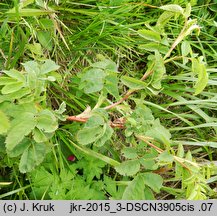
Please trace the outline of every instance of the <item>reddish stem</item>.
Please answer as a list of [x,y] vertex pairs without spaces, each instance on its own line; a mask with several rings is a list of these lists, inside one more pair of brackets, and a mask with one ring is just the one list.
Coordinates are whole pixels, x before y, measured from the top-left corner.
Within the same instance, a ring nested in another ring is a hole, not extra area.
[[[124,127],[125,120],[120,119],[120,120],[119,122],[117,118],[117,120],[113,122],[110,121],[109,123],[112,128],[119,128],[123,129]],[[81,122],[83,123],[87,122],[88,118],[84,118],[75,116],[68,116],[66,120],[71,121]]]
[[107,110],[111,109],[120,104],[124,101],[128,99],[130,97],[128,96],[132,96],[130,95],[136,91],[134,90],[129,90],[124,96],[123,98],[122,98],[118,101],[108,106],[104,107],[105,110]]
[[66,120],[71,121],[81,122],[85,123],[88,119],[89,118],[85,118],[74,116],[68,116]]

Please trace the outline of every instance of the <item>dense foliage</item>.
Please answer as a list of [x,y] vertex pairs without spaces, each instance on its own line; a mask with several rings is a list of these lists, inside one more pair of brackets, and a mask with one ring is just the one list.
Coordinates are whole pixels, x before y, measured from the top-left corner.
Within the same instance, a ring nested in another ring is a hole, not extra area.
[[90,0],[69,1],[65,0],[33,0],[11,1],[5,0],[0,3],[0,127],[0,199],[7,199],[138,199],[187,199],[192,200],[216,198],[217,162],[217,114],[217,87],[216,19],[217,5],[216,1],[193,0],[188,2],[180,0],[167,1],[111,0],[96,1]]

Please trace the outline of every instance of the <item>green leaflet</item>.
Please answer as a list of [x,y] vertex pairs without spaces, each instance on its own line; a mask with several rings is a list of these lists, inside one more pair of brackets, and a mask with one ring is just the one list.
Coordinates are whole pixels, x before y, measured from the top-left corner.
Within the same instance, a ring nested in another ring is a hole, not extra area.
[[4,108],[8,109],[6,111],[8,114],[9,115],[15,119],[18,118],[18,120],[21,118],[25,119],[25,115],[31,114],[29,115],[35,115],[37,112],[36,107],[34,103],[27,103],[18,105],[14,105],[9,103],[10,104],[5,104],[6,107]]
[[192,51],[191,48],[190,43],[187,41],[183,41],[181,44],[181,48],[182,56],[186,56]]
[[8,71],[3,71],[8,77],[1,77],[0,80],[0,85],[4,85],[2,89],[1,88],[1,93],[5,95],[6,94],[16,93],[18,91],[22,89],[26,85],[25,76],[20,72],[14,69],[12,69]]
[[125,200],[146,200],[145,194],[144,191],[145,187],[146,187],[144,183],[143,176],[140,174],[139,174],[132,180],[126,188],[123,194],[122,199]]
[[174,158],[168,151],[164,151],[163,153],[159,154],[158,158],[160,162],[166,162],[170,163],[173,162]]
[[96,127],[92,127],[84,128],[78,131],[77,135],[77,139],[80,144],[85,145],[89,144],[95,141],[102,136],[103,131],[103,127],[101,126],[94,126]]
[[171,135],[169,131],[170,130],[168,130],[160,124],[160,123],[159,119],[156,119],[153,123],[153,127],[152,125],[151,129],[147,130],[145,134],[146,136],[151,137],[158,141],[158,142],[162,142],[160,143],[165,144],[169,146],[170,142]]
[[16,79],[9,77],[0,77],[0,86],[3,85],[13,84],[16,83]]
[[4,113],[0,110],[0,122],[1,120],[0,127],[0,134],[2,134],[6,133],[10,126],[9,120],[6,114]]
[[183,41],[181,44],[181,51],[183,58],[183,62],[184,66],[188,61],[188,58],[186,58],[187,55],[192,52],[190,44],[188,41]]
[[192,61],[192,71],[193,73],[198,75],[198,78],[196,82],[194,87],[195,89],[195,95],[199,94],[203,91],[206,86],[208,82],[208,74],[206,70],[206,68],[203,62],[199,61],[199,59],[193,58]]
[[63,114],[66,110],[66,103],[64,102],[62,102],[57,110],[54,111],[55,116],[62,121],[65,121],[66,119],[66,118]]
[[100,147],[104,145],[106,141],[108,141],[111,137],[113,133],[113,129],[107,124],[104,124],[103,130],[104,128],[102,136],[96,140],[94,144],[96,144],[94,145]]
[[25,71],[29,74],[34,74],[39,75],[40,73],[40,71],[38,63],[35,61],[29,61],[25,63],[22,63],[23,67],[24,65]]
[[21,82],[25,82],[25,76],[20,72],[14,69],[12,69],[8,71],[4,70],[6,71],[2,71],[10,77],[16,80]]
[[116,63],[108,59],[104,59],[103,61],[100,61],[92,64],[91,67],[95,68],[99,68],[104,70],[108,70],[113,72],[117,72],[117,67]]
[[186,18],[190,17],[192,9],[191,6],[193,6],[192,1],[191,3],[189,2],[186,6],[185,10],[184,11],[183,16]]
[[126,176],[131,176],[135,175],[138,171],[139,173],[140,168],[140,164],[139,160],[128,160],[123,162],[119,165],[115,166],[115,170],[120,174]]
[[23,113],[22,115],[18,116],[17,117],[17,118],[11,121],[11,126],[8,132],[6,139],[6,147],[8,151],[10,151],[14,149],[19,142],[21,142],[25,136],[26,136],[35,128],[36,124],[36,119],[33,113]]
[[13,93],[18,91],[24,87],[24,84],[21,82],[18,82],[14,83],[8,84],[3,87],[1,91],[2,94],[8,94]]
[[36,127],[42,131],[47,133],[51,133],[55,131],[58,128],[58,124],[57,119],[53,113],[49,110],[45,109],[46,110],[42,110],[38,115],[37,118],[37,122]]
[[83,82],[82,88],[84,88],[84,92],[87,93],[87,94],[96,92],[102,90],[104,82],[104,79],[106,75],[104,71],[100,69],[94,68],[87,70],[86,72],[83,76],[81,80],[82,84]]
[[33,44],[27,44],[26,47],[28,49],[32,52],[31,53],[35,54],[39,56],[42,56],[43,54],[42,48],[40,44],[41,43],[34,43],[33,41]]
[[165,64],[164,66],[164,61],[161,55],[158,51],[155,52],[154,63],[155,63],[154,66],[153,70],[152,83],[151,83],[154,88],[159,89],[161,88],[161,82],[165,73],[166,73]]
[[145,185],[149,186],[151,189],[157,193],[159,193],[163,183],[163,179],[160,175],[153,173],[152,173],[148,172],[150,173],[145,173],[141,174],[142,177]]
[[161,43],[159,42],[161,42],[161,37],[159,33],[157,32],[155,32],[150,30],[140,29],[142,30],[138,30],[138,32],[141,36],[150,41],[157,42]]
[[[87,128],[89,128],[97,126],[103,126],[105,122],[105,118],[108,117],[104,115],[104,113],[97,112],[97,110],[93,110],[92,113],[92,115],[88,120],[85,125],[85,128],[89,127]],[[100,110],[101,112],[101,109]]]
[[42,64],[40,68],[41,74],[46,74],[50,72],[58,70],[60,67],[59,65],[58,65],[53,61],[49,59],[47,60],[45,60],[43,64]]
[[126,147],[122,150],[122,154],[123,154],[125,158],[130,159],[136,159],[138,156],[137,151],[138,150],[132,147]]
[[131,89],[143,89],[147,87],[147,84],[144,82],[135,78],[134,78],[127,76],[122,76],[121,79],[122,83]]
[[44,142],[48,141],[48,137],[44,134],[46,133],[43,133],[40,129],[36,128],[33,130],[33,138],[35,141],[35,142],[39,143],[40,142]]
[[157,51],[161,53],[165,54],[167,53],[169,49],[168,47],[158,43],[152,42],[150,43],[146,43],[138,46],[139,49],[143,50],[143,49],[148,51],[153,52]]
[[169,5],[165,5],[160,7],[159,8],[163,10],[172,12],[177,13],[183,14],[184,13],[184,9],[180,6],[176,4],[167,4]]
[[23,65],[27,73],[27,81],[28,87],[32,90],[33,90],[37,87],[38,81],[39,76],[40,78],[40,71],[38,65],[38,63],[34,61],[29,61],[25,63],[23,63]]
[[106,76],[105,81],[105,88],[109,94],[113,95],[116,99],[119,97],[118,82],[117,73],[113,72],[108,72],[110,73]]
[[19,165],[19,169],[21,173],[24,173],[32,171],[34,168],[42,162],[46,154],[45,155],[46,149],[46,145],[43,143],[38,143],[32,142],[30,146],[25,150],[21,157],[21,159]]
[[5,95],[0,95],[0,103],[4,101],[14,101],[12,100],[23,98],[25,96],[26,96],[31,93],[31,90],[28,88],[21,88],[21,89],[15,92]]
[[157,21],[156,26],[160,28],[163,28],[171,18],[173,15],[174,17],[174,13],[170,11],[167,11],[163,12],[160,16]]
[[46,31],[38,31],[37,34],[38,41],[39,41],[43,48],[44,48],[50,51],[53,49],[53,41],[52,34],[50,32]]
[[17,157],[22,154],[23,154],[24,151],[30,146],[32,141],[30,141],[32,140],[28,138],[24,138],[21,142],[16,145],[11,151],[7,151],[8,155],[11,157]]
[[66,110],[66,103],[64,102],[63,101],[60,105],[58,110],[55,110],[55,113],[58,113],[59,115],[63,114]]
[[140,164],[147,170],[156,170],[158,166],[155,161],[156,161],[157,156],[156,152],[154,155],[154,153],[151,153],[144,155],[143,158],[140,158]]
[[108,116],[104,109],[100,109],[100,108],[92,111],[92,115],[85,124],[84,128],[78,131],[77,135],[77,139],[80,144],[85,145],[92,143],[94,143],[94,145],[100,147],[104,145],[106,141],[110,139],[113,133],[113,130],[107,122]]

